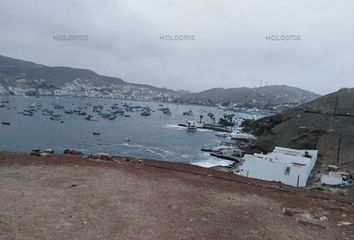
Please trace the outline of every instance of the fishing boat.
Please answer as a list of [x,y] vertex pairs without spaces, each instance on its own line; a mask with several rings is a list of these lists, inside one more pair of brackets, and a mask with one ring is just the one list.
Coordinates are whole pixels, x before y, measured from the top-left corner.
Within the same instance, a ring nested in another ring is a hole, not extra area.
[[56,104],[55,106],[54,104],[54,109],[59,109],[57,110],[61,109],[64,109],[64,106],[62,105]]
[[73,114],[74,113],[73,110],[67,110],[63,112],[66,114]]
[[89,115],[85,117],[86,120],[91,121],[98,121],[96,117],[92,115]]
[[210,155],[216,157],[227,160],[240,161],[240,160],[243,156],[243,152],[241,150],[237,149],[232,149],[234,150],[228,149],[224,149],[216,152],[211,152]]
[[151,115],[151,111],[147,110],[146,110],[142,112],[141,111],[141,116],[150,116]]
[[215,136],[224,138],[231,137],[231,134],[229,133],[217,133],[219,134],[215,134]]
[[205,146],[201,148],[201,151],[208,152],[217,152],[223,150],[230,150],[235,148],[231,146],[225,146],[221,145],[223,146],[219,146],[209,147]]
[[93,132],[92,134],[96,136],[98,136],[102,134],[99,132]]
[[116,119],[116,115],[110,115],[108,118],[108,120],[112,120]]
[[25,116],[33,116],[34,115],[33,112],[29,111],[28,112],[24,111],[23,114]]
[[192,116],[193,115],[193,111],[192,110],[188,110],[190,111],[183,112],[183,115],[188,116]]
[[63,121],[59,118],[61,117],[59,116],[54,115],[50,117],[50,120],[57,121]]
[[231,139],[233,140],[248,141],[254,140],[257,139],[254,135],[246,133],[231,133]]
[[166,115],[170,116],[172,114],[170,110],[168,109],[170,108],[167,108],[162,111],[164,115]]
[[198,127],[198,122],[196,121],[187,121],[186,124],[187,129],[190,130],[196,130]]
[[10,125],[12,123],[8,122],[2,122],[2,125]]

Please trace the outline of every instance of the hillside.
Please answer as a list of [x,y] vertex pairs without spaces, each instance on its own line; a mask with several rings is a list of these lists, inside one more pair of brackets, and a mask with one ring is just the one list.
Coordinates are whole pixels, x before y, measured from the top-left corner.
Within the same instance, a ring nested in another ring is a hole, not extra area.
[[308,102],[318,97],[319,95],[309,91],[304,90],[299,88],[282,85],[276,85],[272,86],[268,86],[256,88],[230,88],[226,89],[222,88],[215,88],[196,93],[185,94],[181,98],[176,101],[186,103],[208,104],[227,103],[236,103],[241,106],[250,107],[264,107],[282,104],[298,104]]
[[336,92],[321,97],[315,100],[277,115],[260,119],[256,121],[248,121],[244,123],[245,130],[251,132],[259,137],[257,141],[246,149],[249,152],[267,152],[271,151],[275,145],[300,149],[317,149],[319,152],[319,159],[318,170],[321,171],[329,164],[338,166],[344,170],[354,172],[354,88],[350,89],[342,89]]
[[79,156],[57,154],[39,157],[18,153],[0,153],[0,184],[1,188],[0,209],[0,223],[1,239],[123,239],[163,240],[186,239],[248,239],[277,240],[310,239],[316,240],[349,239],[354,235],[354,229],[351,225],[354,221],[354,207],[351,203],[353,198],[278,185],[278,183],[248,179],[229,173],[182,164],[124,157],[115,157],[110,161],[95,160]]
[[30,62],[2,56],[0,56],[0,94],[31,95],[69,95],[78,96],[101,97],[124,98],[135,100],[152,100],[155,98],[163,100],[166,99],[179,97],[180,94],[171,90],[163,88],[159,88],[148,85],[128,83],[119,78],[104,76],[98,74],[88,69],[81,69],[66,67],[51,67]]
[[159,88],[149,85],[128,83],[119,78],[99,75],[91,70],[57,66],[52,67],[12,58],[0,56],[0,94],[29,95],[52,95],[59,96],[64,95],[94,97],[114,98],[132,100],[141,100],[145,101],[152,100],[173,101],[179,103],[213,105],[220,103],[235,103],[242,107],[258,107],[262,108],[266,107],[270,108],[282,104],[298,104],[306,102],[318,97],[320,95],[301,89],[284,85],[278,86],[269,86],[257,88],[231,88],[227,89],[219,88],[215,88],[200,92],[194,93],[184,90],[175,91],[164,88]]

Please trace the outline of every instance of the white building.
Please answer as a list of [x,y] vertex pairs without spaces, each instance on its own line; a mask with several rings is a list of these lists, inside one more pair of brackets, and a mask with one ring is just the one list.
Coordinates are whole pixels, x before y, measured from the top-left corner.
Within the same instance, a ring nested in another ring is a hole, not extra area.
[[343,172],[329,172],[329,173],[322,176],[321,179],[321,184],[326,185],[338,186],[341,185],[348,185],[352,183],[353,181],[352,177],[349,173]]
[[246,154],[242,159],[241,164],[238,168],[234,170],[234,173],[242,176],[269,181],[279,181],[285,184],[297,187],[302,187],[306,186],[307,180],[317,160],[318,150],[298,150],[279,147],[275,147],[272,153],[265,154],[258,154],[250,155]]

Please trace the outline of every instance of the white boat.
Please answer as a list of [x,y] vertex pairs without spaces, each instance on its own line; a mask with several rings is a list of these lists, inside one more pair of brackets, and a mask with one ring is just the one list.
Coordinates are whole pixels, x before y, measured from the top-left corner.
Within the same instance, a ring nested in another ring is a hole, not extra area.
[[201,126],[199,126],[197,121],[187,121],[186,124],[187,129],[190,130],[195,130],[199,127]]
[[234,140],[254,140],[257,138],[254,135],[246,133],[237,133],[233,132],[232,134],[231,132],[231,139]]

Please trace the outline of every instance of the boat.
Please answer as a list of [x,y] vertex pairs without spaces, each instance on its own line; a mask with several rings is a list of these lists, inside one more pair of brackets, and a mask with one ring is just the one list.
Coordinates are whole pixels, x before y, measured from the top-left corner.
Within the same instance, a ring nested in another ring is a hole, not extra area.
[[198,122],[196,121],[187,121],[186,124],[187,129],[190,130],[196,130],[198,127]]
[[167,108],[162,111],[163,113],[163,114],[171,116],[170,115],[172,114],[170,110]]
[[96,117],[92,115],[89,115],[85,117],[86,120],[91,121],[98,121]]
[[93,132],[92,134],[98,136],[102,134],[99,132]]
[[254,135],[246,133],[231,133],[231,139],[233,140],[248,141],[254,140],[257,139]]
[[243,156],[243,152],[241,150],[237,149],[232,149],[234,150],[228,149],[224,149],[216,152],[211,152],[210,155],[216,157],[223,159],[228,160],[238,161],[238,163]]
[[53,111],[46,108],[42,110],[42,115],[47,116],[54,114],[53,113]]
[[57,110],[61,109],[64,109],[64,106],[62,105],[56,104],[55,106],[54,104],[54,109],[59,109]]
[[193,114],[192,110],[188,110],[190,111],[183,112],[183,115],[188,116],[192,116]]
[[51,119],[49,120],[58,121],[63,121],[59,118],[61,117],[53,116],[49,118]]
[[23,115],[26,116],[33,116],[34,115],[33,112],[29,111],[31,112],[23,112]]
[[8,122],[2,122],[2,125],[10,125],[12,123]]
[[113,113],[100,113],[99,115],[103,118],[109,120],[114,120],[116,117],[117,116]]
[[73,111],[71,110],[67,110],[63,112],[66,114],[73,114]]
[[223,150],[229,150],[233,149],[233,147],[227,146],[217,146],[215,147],[203,147],[202,146],[201,151],[208,152],[217,152]]
[[112,115],[114,114],[110,115],[107,119],[109,120],[113,120],[116,119],[116,115]]
[[151,111],[146,110],[146,111],[141,112],[141,116],[150,116],[151,115]]
[[228,138],[226,137],[231,137],[231,134],[229,133],[217,133],[219,134],[215,134],[215,136],[219,137]]

